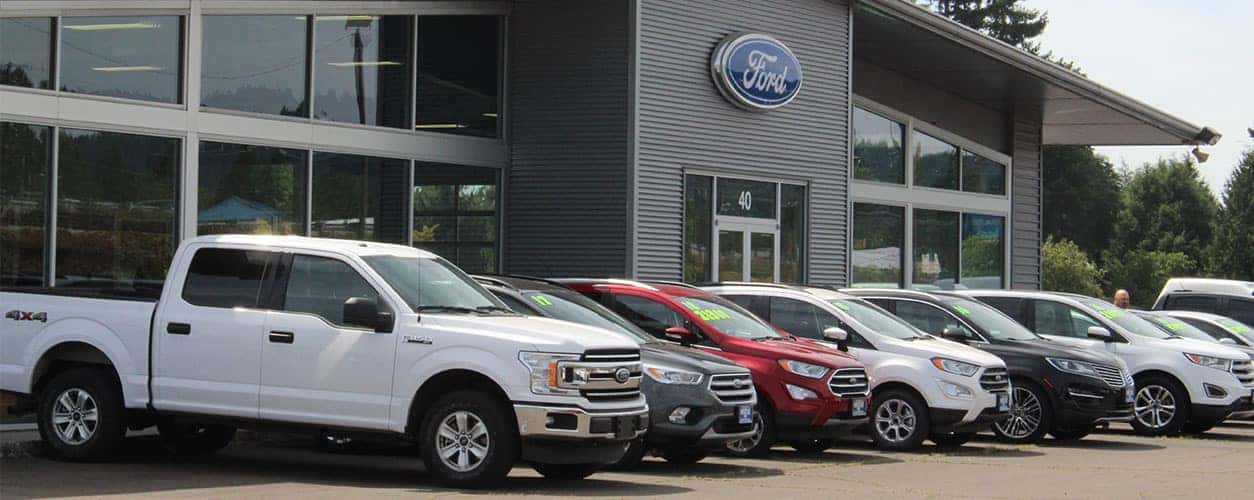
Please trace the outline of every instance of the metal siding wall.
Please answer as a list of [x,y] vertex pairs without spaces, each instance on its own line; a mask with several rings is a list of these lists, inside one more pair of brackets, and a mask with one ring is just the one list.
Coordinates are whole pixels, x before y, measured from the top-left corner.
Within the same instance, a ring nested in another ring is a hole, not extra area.
[[1013,162],[1011,192],[1012,196],[1011,255],[1011,276],[1010,287],[1016,289],[1039,289],[1041,285],[1042,200],[1041,127],[1040,120],[1026,120],[1017,116],[1012,122]]
[[[782,3],[766,0],[727,2],[712,0],[640,0],[639,128],[636,173],[636,274],[643,279],[680,279],[682,275],[683,169],[809,181],[808,275],[810,282],[828,284],[847,283],[849,56],[849,5],[844,1],[810,0]],[[714,46],[730,33],[743,30],[770,34],[786,44],[800,60],[805,80],[796,101],[782,108],[764,113],[744,112],[722,99],[709,76],[709,59]]]
[[583,1],[521,0],[515,2],[510,21],[510,62],[509,85],[511,164],[507,180],[505,266],[510,272],[543,275],[625,276],[628,271],[628,199],[630,128],[630,64],[632,49],[630,30],[635,20],[630,3],[620,0]]

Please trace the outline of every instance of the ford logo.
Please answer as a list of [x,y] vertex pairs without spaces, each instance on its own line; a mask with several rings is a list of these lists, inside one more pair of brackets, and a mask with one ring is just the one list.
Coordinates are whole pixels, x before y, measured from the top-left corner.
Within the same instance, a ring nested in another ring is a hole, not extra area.
[[716,47],[711,59],[711,74],[716,86],[726,99],[739,107],[750,110],[767,110],[780,107],[792,101],[799,92],[803,79],[800,63],[789,49],[782,43],[766,34],[736,33],[727,37]]
[[619,383],[625,383],[629,380],[630,376],[630,372],[627,368],[623,368],[619,367],[614,373],[614,379]]

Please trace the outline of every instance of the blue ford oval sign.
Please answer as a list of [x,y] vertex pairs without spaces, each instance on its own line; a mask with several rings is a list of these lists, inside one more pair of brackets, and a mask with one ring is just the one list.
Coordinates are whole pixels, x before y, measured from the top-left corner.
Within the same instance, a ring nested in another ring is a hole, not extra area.
[[747,33],[736,33],[725,38],[716,48],[711,58],[711,74],[721,93],[733,104],[748,110],[766,110],[780,107],[792,101],[799,92],[803,78],[800,63],[789,49],[782,43],[767,35]]

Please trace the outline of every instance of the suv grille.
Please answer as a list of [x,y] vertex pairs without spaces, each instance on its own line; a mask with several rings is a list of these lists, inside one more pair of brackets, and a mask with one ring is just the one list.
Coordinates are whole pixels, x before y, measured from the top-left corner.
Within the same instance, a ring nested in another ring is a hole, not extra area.
[[1241,383],[1244,386],[1254,385],[1254,365],[1249,361],[1242,361],[1240,362],[1234,362],[1232,368],[1232,372]]
[[1126,373],[1117,367],[1108,365],[1091,363],[1098,373],[1099,377],[1111,387],[1116,388],[1121,388],[1125,386],[1128,378]]
[[754,394],[754,389],[750,373],[742,374],[720,374],[711,376],[709,383],[709,390],[721,401],[727,403],[739,403],[752,401]]
[[[590,401],[601,402],[632,400],[641,396],[639,386],[643,375],[640,355],[638,350],[592,350],[586,352],[578,362],[563,364],[566,368],[582,367],[590,369],[587,386],[579,392]],[[627,380],[621,382],[615,378],[620,368],[625,368],[629,375]]]
[[868,379],[865,370],[861,368],[846,368],[836,370],[829,380],[829,387],[833,394],[843,397],[862,396],[867,393],[868,385]]
[[1008,391],[1010,384],[1007,370],[1003,368],[989,368],[984,371],[980,378],[980,384],[983,389],[991,392]]

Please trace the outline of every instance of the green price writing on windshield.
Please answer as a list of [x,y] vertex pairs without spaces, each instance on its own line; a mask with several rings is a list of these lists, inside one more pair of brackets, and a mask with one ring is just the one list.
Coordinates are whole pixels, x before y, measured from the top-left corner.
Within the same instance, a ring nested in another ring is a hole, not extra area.
[[542,295],[532,295],[531,298],[534,302],[541,306],[546,306],[544,307],[552,306],[553,302],[547,297]]
[[1183,323],[1177,322],[1169,319],[1163,318],[1156,318],[1157,321],[1166,328],[1174,332],[1182,330],[1184,326]]
[[842,302],[833,302],[833,305],[837,308],[843,311],[850,311],[851,307],[847,304]]
[[968,308],[961,305],[953,305],[953,309],[965,316],[970,316],[973,312]]
[[1238,322],[1233,321],[1229,320],[1223,320],[1219,322],[1223,326],[1234,332],[1239,334],[1243,334],[1250,333],[1251,329],[1245,325]]
[[1099,313],[1103,316],[1109,319],[1115,319],[1120,317],[1124,315],[1122,311],[1111,309],[1099,309]]
[[713,321],[729,319],[731,318],[730,314],[723,310],[719,309],[704,308],[699,304],[690,300],[681,300],[680,302],[694,313],[700,318],[705,321]]

